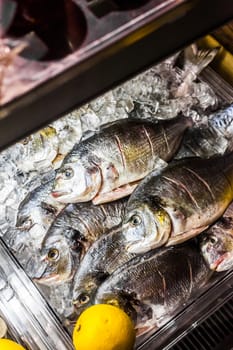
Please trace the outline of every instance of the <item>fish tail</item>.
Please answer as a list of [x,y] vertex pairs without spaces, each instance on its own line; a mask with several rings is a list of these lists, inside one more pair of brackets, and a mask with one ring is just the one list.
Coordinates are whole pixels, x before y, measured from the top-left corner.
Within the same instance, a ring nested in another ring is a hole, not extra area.
[[212,49],[202,49],[198,50],[195,45],[191,45],[185,49],[185,62],[184,71],[186,71],[190,74],[190,70],[196,75],[198,75],[205,67],[209,65],[209,64],[215,57],[219,51],[220,47],[216,47]]
[[196,45],[191,45],[184,50],[184,63],[182,81],[180,85],[174,93],[174,97],[178,98],[184,96],[188,94],[189,86],[192,82],[205,67],[212,61],[219,51],[219,47],[212,49],[202,49],[198,50]]
[[209,123],[212,128],[213,128],[218,132],[231,139],[233,134],[232,130],[233,124],[233,103],[226,108],[216,113],[209,119]]

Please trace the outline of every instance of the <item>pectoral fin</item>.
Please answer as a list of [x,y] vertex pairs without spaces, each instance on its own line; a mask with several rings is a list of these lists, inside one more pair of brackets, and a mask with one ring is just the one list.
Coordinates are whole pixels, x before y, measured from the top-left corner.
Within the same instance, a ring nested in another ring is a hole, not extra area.
[[159,157],[157,155],[154,160],[153,170],[153,174],[157,173],[159,175],[161,171],[165,169],[168,165],[168,163]]
[[139,181],[129,184],[125,185],[108,192],[104,193],[99,193],[92,201],[93,204],[95,205],[109,202],[114,201],[121,198],[125,197],[131,194],[137,186],[139,182]]
[[196,228],[193,229],[189,231],[187,231],[181,234],[177,235],[173,237],[170,237],[166,245],[167,246],[169,246],[179,244],[184,242],[192,238],[193,238],[205,230],[209,227],[209,225],[207,226],[203,226]]

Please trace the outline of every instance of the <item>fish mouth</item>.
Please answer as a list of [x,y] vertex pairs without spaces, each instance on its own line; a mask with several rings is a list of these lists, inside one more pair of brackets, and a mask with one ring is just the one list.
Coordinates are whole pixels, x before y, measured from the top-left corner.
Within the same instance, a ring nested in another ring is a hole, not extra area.
[[30,218],[27,222],[28,223],[22,224],[21,224],[18,222],[16,222],[15,227],[18,229],[16,230],[23,231],[30,231],[32,227],[36,225],[35,221],[34,223]]
[[51,285],[51,283],[59,284],[63,282],[60,275],[55,273],[52,274],[48,276],[42,277],[44,276],[33,278],[33,282],[35,282],[39,284],[47,285]]
[[70,194],[68,193],[70,192],[58,191],[52,191],[51,194],[54,198],[58,198],[62,196]]
[[24,226],[18,226],[16,225],[17,230],[22,231],[20,232],[29,231],[32,227],[31,225],[30,227]]
[[218,271],[218,272],[225,271],[224,267],[226,266],[223,264],[222,264],[228,257],[229,259],[230,254],[228,252],[224,254],[219,257],[216,261],[212,263],[210,267],[212,271],[213,270]]
[[[59,274],[56,273],[55,269],[51,270],[44,258],[35,264],[33,257],[32,259],[29,259],[27,266],[27,271],[30,271],[29,275],[31,279],[35,282],[39,284],[45,284],[45,285],[49,284],[53,282],[57,283],[59,278],[60,278]],[[32,265],[33,263],[33,268],[31,267]]]
[[140,254],[148,252],[148,251],[153,249],[159,247],[159,245],[156,245],[156,246],[146,242],[145,240],[136,240],[131,243],[129,243],[125,245],[125,249],[128,253],[133,254]]
[[38,276],[32,277],[33,281],[39,284],[41,284],[51,286],[51,284],[54,285],[58,285],[64,282],[68,282],[69,281],[73,278],[75,271],[72,269],[63,274],[60,274],[56,272],[47,272],[46,274],[46,269]]
[[77,300],[79,299],[74,299],[73,301],[72,299],[72,304],[75,305],[73,306],[77,308],[77,305],[81,303]]

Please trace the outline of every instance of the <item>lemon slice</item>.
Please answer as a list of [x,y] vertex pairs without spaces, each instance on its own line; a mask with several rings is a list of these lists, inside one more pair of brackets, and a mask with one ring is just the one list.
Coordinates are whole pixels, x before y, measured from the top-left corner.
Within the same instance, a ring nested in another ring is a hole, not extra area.
[[5,336],[7,332],[7,326],[5,321],[0,317],[0,338],[6,337]]

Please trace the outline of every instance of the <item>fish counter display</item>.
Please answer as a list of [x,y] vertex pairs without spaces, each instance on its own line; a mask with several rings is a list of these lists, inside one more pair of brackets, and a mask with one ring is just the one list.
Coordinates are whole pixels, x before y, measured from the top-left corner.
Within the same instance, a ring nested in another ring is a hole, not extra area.
[[137,333],[137,346],[168,322],[190,303],[232,270],[233,264],[233,161],[233,87],[230,101],[216,94],[214,85],[208,85],[200,76],[201,71],[218,55],[219,48],[200,50],[194,44],[134,78],[0,153],[0,229],[2,239],[60,319],[68,332],[72,332],[74,322],[83,310],[93,304],[104,303],[116,305],[124,309],[133,320]]

